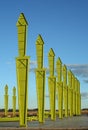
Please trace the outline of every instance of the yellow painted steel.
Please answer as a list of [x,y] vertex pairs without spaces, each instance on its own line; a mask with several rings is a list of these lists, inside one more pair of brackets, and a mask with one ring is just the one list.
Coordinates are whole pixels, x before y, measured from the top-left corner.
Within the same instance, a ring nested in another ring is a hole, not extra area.
[[42,38],[41,35],[39,35],[36,41],[36,48],[37,62],[36,77],[36,81],[37,95],[38,109],[39,122],[42,123],[44,122],[44,117],[45,119],[44,114],[44,110],[45,102],[44,104],[45,100],[45,69],[43,67],[43,47],[44,43]]
[[80,92],[79,102],[80,106],[79,111],[79,115],[81,115],[81,94]]
[[56,119],[56,77],[52,76],[54,77],[48,77],[49,93],[50,97],[50,107],[51,115],[51,119],[54,120]]
[[63,88],[62,75],[62,63],[60,58],[58,58],[56,62],[56,66],[57,78],[57,88],[58,100],[58,104],[59,114],[59,118],[63,118]]
[[68,70],[68,108],[70,116],[74,115],[73,114],[73,95],[72,82],[72,74],[71,70]]
[[4,97],[5,109],[5,116],[9,115],[8,114],[8,86],[6,84],[5,89],[5,93]]
[[54,76],[54,60],[55,54],[52,48],[49,50],[48,57],[49,70],[50,76]]
[[80,98],[81,100],[80,96],[81,98],[80,89],[80,83],[78,79],[78,115],[81,115],[81,101]]
[[72,81],[72,70],[71,73],[71,114],[69,115],[73,116],[73,94]]
[[78,79],[77,80],[77,115],[79,115],[79,90]]
[[20,57],[22,57],[26,55],[26,46],[27,36],[27,32],[28,24],[25,17],[23,13],[21,13],[18,20],[16,25],[18,28],[18,52]]
[[75,77],[73,73],[72,74],[72,83],[73,95],[73,115],[76,115],[76,97],[75,84]]
[[77,86],[78,88],[77,84],[78,86],[77,82],[77,78],[75,76],[75,85],[76,97],[76,115],[78,115],[78,91],[77,93],[78,89]]
[[45,119],[43,118],[45,118],[44,115],[44,110],[45,102],[44,104],[45,100],[45,69],[36,69],[36,82],[37,94],[37,98],[38,102],[37,100],[38,104],[38,114],[39,122],[42,123],[43,123]]
[[15,116],[16,112],[16,89],[17,88],[13,87],[13,116]]
[[79,106],[78,115],[81,115],[81,99],[80,86],[80,81],[78,87],[79,85]]
[[60,82],[62,81],[62,62],[60,58],[58,58],[56,62],[56,66],[57,74],[57,81]]
[[51,115],[51,119],[54,120],[56,119],[56,77],[54,75],[54,60],[55,54],[52,48],[51,48],[48,54],[48,56],[49,68],[50,76],[48,78],[48,86],[49,90],[50,102],[50,107]]
[[28,101],[27,103],[28,97],[28,79],[29,63],[29,56],[26,56],[26,42],[27,30],[27,26],[28,24],[23,13],[21,13],[18,20],[17,24],[18,32],[18,49],[19,55],[16,59],[16,65],[17,77],[18,93],[18,103],[19,107],[20,119],[20,126],[22,127],[26,127],[27,125],[27,109]]
[[43,50],[44,42],[41,35],[39,34],[36,41],[36,48],[37,62],[37,68],[39,69],[43,68]]
[[58,98],[58,102],[59,114],[59,118],[62,119],[63,117],[63,82],[57,82],[57,88]]
[[29,61],[29,57],[25,56],[24,58],[16,58],[16,62],[17,76],[18,90],[18,100],[19,106],[20,120],[20,126],[25,127],[27,126],[27,106],[28,102],[27,104],[28,96],[28,73],[29,67],[28,69]]
[[67,69],[66,65],[63,65],[63,93],[64,107],[65,113],[65,117],[68,117],[68,93],[67,80]]

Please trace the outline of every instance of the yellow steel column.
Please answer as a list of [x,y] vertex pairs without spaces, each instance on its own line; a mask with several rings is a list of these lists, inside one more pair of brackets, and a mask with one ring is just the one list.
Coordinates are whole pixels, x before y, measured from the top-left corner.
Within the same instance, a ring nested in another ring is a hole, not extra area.
[[74,115],[73,114],[73,109],[72,111],[73,106],[73,102],[72,91],[72,74],[71,70],[68,70],[68,108],[70,116]]
[[76,115],[76,97],[75,84],[75,77],[73,73],[72,74],[72,83],[73,95],[73,115]]
[[13,87],[13,116],[15,116],[16,108],[16,89],[17,88]]
[[78,100],[79,103],[78,108],[78,115],[81,115],[81,100],[80,87],[80,83],[78,79],[78,97],[79,95]]
[[78,88],[77,83],[77,78],[75,76],[75,85],[76,97],[76,115],[78,115],[78,97],[77,86]]
[[57,81],[60,82],[62,81],[62,62],[60,58],[58,58],[56,62],[56,66],[57,74]]
[[64,107],[65,113],[65,117],[68,117],[68,93],[67,80],[67,69],[66,65],[63,65],[63,93]]
[[41,35],[39,35],[36,41],[36,48],[37,62],[36,77],[36,82],[37,94],[38,106],[38,110],[39,122],[42,123],[44,122],[44,108],[45,104],[44,106],[45,96],[45,69],[43,67],[43,45],[44,43],[42,38]]
[[79,115],[81,115],[81,98],[80,87],[80,81],[79,83]]
[[71,70],[71,109],[72,113],[71,111],[73,117],[73,95],[74,91],[72,85],[73,83],[72,78],[73,74]]
[[50,105],[51,115],[51,119],[54,120],[56,119],[56,77],[54,75],[54,59],[55,55],[53,49],[51,48],[48,54],[49,70],[50,74],[50,76],[48,78],[48,85],[49,89],[50,101]]
[[57,78],[57,87],[58,101],[58,106],[59,114],[59,118],[63,118],[63,89],[62,76],[62,63],[60,58],[58,58],[56,62],[56,66]]
[[9,115],[8,114],[8,86],[6,84],[5,89],[5,93],[4,97],[5,109],[5,116]]
[[79,115],[81,115],[81,95],[80,93],[79,102],[80,106],[79,111]]
[[19,55],[16,59],[16,66],[17,76],[18,92],[18,103],[19,107],[20,121],[20,126],[22,127],[26,127],[27,125],[27,106],[28,102],[27,104],[28,96],[28,79],[29,63],[29,56],[26,56],[26,42],[27,32],[27,28],[28,24],[23,13],[21,13],[19,18],[17,22],[18,34],[18,49]]

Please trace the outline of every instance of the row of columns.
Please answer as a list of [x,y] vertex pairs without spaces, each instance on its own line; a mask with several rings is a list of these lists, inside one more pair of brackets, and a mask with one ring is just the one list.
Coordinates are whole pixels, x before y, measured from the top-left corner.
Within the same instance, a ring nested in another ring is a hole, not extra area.
[[[57,88],[58,96],[59,115],[60,118],[64,117],[63,116],[63,109],[65,109],[65,115],[67,118],[68,114],[68,107],[70,111],[70,115],[78,114],[78,111],[80,114],[80,85],[77,79],[73,76],[73,79],[72,76],[74,74],[71,74],[71,76],[68,76],[69,84],[67,84],[67,69],[65,65],[62,68],[62,64],[60,64],[58,66],[58,63],[62,61],[58,59],[57,64],[57,78],[56,77],[54,74],[55,69],[54,71],[55,66],[54,63],[55,54],[52,48],[51,48],[48,54],[49,67],[49,71],[50,73],[48,78],[48,82],[50,101],[51,119],[54,120],[56,119],[56,90]],[[28,92],[28,79],[29,65],[29,61],[30,57],[28,56],[26,56],[26,44],[27,30],[28,24],[23,13],[21,13],[19,18],[17,22],[18,34],[18,50],[19,54],[17,58],[16,59],[16,67],[17,77],[18,95],[18,100],[20,119],[20,126],[22,127],[26,127],[27,125],[27,110]],[[41,36],[42,35],[39,35],[36,41],[36,49],[37,63],[37,67],[35,71],[36,79],[37,96],[38,106],[38,110],[39,122],[44,122],[45,116],[44,118],[45,96],[45,86],[46,70],[43,65],[43,59],[44,61],[43,54],[43,48],[44,42]],[[72,102],[70,101],[73,101],[73,104],[76,104],[72,106]],[[62,80],[62,76],[63,74],[63,78]],[[69,74],[70,75],[70,72],[68,72]],[[79,104],[79,108],[78,106]],[[74,98],[71,98],[72,97]]]
[[[9,115],[8,114],[8,86],[6,84],[5,89],[4,101],[5,107],[5,116]],[[17,88],[13,87],[13,94],[12,98],[13,110],[13,116],[15,116],[16,108],[16,89]]]
[[[59,118],[63,118],[63,113],[65,117],[76,115],[80,115],[81,113],[81,99],[80,88],[80,84],[79,80],[75,77],[71,70],[67,70],[66,64],[62,66],[62,63],[60,58],[57,59],[56,64],[56,69],[57,77],[54,75],[55,69],[54,70],[55,66],[55,54],[52,48],[51,48],[48,54],[49,73],[48,82],[49,93],[50,101],[50,105],[51,119],[54,120],[56,119],[56,92],[58,95],[58,104]],[[36,41],[36,51],[38,68],[36,70],[36,79],[38,102],[39,121],[40,122],[44,122],[44,110],[45,86],[45,69],[41,68],[41,67],[43,64],[43,46],[44,42],[41,36],[39,35],[37,40]],[[64,110],[64,114],[63,112]]]

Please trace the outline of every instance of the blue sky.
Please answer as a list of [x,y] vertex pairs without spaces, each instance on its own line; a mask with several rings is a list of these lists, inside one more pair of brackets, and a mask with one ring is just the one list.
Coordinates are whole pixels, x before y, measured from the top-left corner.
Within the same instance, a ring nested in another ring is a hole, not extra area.
[[[23,12],[26,18],[29,25],[28,26],[27,50],[27,55],[29,55],[31,61],[30,65],[29,80],[29,100],[28,104],[29,108],[35,108],[37,105],[36,89],[35,80],[35,75],[34,71],[33,71],[36,66],[36,51],[35,44],[38,34],[41,34],[45,44],[44,45],[44,67],[48,67],[48,60],[47,56],[50,48],[54,48],[53,49],[55,53],[55,62],[59,56],[60,57],[62,61],[63,64],[66,64],[67,68],[72,70],[76,77],[80,80],[82,97],[82,108],[86,107],[87,109],[88,107],[88,54],[88,0],[20,0],[22,1],[18,0],[13,1],[11,0],[5,1],[7,0],[1,0],[0,3],[0,76],[0,100],[0,108],[4,108],[4,87],[7,83],[9,87],[9,107],[12,107],[12,89],[15,85],[17,89],[16,74],[16,70],[15,59],[18,55],[18,47],[17,30],[16,23],[19,17],[20,13],[22,13]],[[49,100],[50,99],[46,98],[46,103],[45,107],[49,106]],[[46,86],[46,95],[48,95],[48,89],[47,85]],[[46,84],[47,84],[47,78],[46,79]]]

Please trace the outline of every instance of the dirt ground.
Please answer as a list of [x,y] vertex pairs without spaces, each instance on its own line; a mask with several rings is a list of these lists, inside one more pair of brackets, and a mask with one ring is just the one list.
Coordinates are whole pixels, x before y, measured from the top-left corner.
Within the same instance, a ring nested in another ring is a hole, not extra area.
[[[64,117],[63,119],[59,119],[57,115],[57,117],[55,121],[52,121],[50,118],[50,117],[44,120],[46,121],[44,123],[40,123],[37,121],[28,121],[27,126],[27,128],[20,128],[19,126],[19,122],[0,122],[0,130],[88,130],[88,110],[82,110],[82,114],[81,116],[77,116],[69,117],[68,118]],[[32,110],[31,115],[33,114],[36,115],[37,111],[34,113],[33,112]],[[4,113],[3,111],[2,113],[0,113],[0,115],[2,115],[3,117]],[[10,112],[7,114],[12,115],[12,113]],[[16,114],[19,116],[18,111]]]

